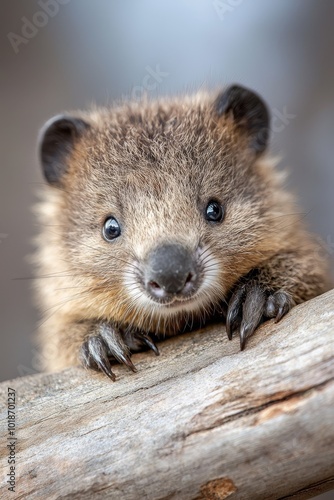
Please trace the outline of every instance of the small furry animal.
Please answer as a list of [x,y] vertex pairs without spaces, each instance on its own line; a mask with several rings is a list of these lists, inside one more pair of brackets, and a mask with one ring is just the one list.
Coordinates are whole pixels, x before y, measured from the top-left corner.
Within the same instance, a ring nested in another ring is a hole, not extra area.
[[207,92],[181,98],[128,103],[109,109],[101,109],[57,116],[46,123],[40,136],[40,159],[47,183],[39,209],[40,222],[43,228],[36,257],[39,275],[37,282],[39,302],[46,311],[40,332],[46,369],[57,370],[82,362],[84,366],[100,370],[114,381],[110,360],[116,359],[135,371],[130,354],[147,346],[158,355],[155,339],[195,328],[217,317],[225,322],[228,338],[238,331],[242,349],[259,324],[270,317],[278,321],[294,306],[328,290],[326,265],[313,238],[304,230],[292,196],[283,187],[284,176],[266,154],[270,126],[267,107],[256,93],[237,85],[233,85],[214,96]]

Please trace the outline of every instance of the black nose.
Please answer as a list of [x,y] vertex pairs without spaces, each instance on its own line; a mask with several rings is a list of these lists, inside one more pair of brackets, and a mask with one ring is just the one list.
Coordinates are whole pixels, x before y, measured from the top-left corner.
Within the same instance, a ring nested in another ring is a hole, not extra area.
[[181,245],[177,244],[165,244],[155,249],[149,254],[146,265],[145,284],[148,291],[154,298],[165,298],[171,295],[190,295],[194,290],[196,285],[197,279],[196,267],[194,258],[190,251]]

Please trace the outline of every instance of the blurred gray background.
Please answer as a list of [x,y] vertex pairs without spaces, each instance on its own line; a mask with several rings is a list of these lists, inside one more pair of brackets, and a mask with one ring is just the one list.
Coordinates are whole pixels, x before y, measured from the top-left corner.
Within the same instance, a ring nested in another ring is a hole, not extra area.
[[2,0],[1,5],[1,135],[0,255],[1,275],[1,355],[0,376],[2,380],[33,372],[38,368],[33,338],[37,317],[31,294],[32,270],[24,257],[32,251],[31,239],[38,229],[31,208],[42,179],[36,155],[36,140],[39,129],[49,117],[64,110],[87,107],[93,102],[103,105],[123,95],[138,99],[145,91],[151,96],[197,90],[202,86],[214,88],[233,82],[239,82],[256,90],[265,98],[272,112],[272,151],[283,156],[282,165],[288,165],[291,171],[290,186],[299,193],[303,215],[310,225],[324,240],[324,254],[334,255],[334,133],[334,53],[334,2],[329,0],[190,0],[118,0]]
[[[334,2],[330,0],[186,0],[118,0],[2,0],[0,8],[1,104],[0,235],[1,351],[0,380],[36,372],[38,362],[33,337],[38,316],[34,308],[31,291],[31,269],[24,257],[32,251],[31,239],[38,229],[31,210],[39,186],[42,180],[36,156],[36,138],[40,127],[49,117],[64,110],[86,107],[92,103],[105,104],[124,95],[138,99],[144,91],[153,96],[195,90],[202,86],[214,88],[233,82],[239,82],[256,90],[267,100],[273,116],[272,152],[283,155],[282,164],[291,167],[290,186],[299,193],[303,213],[310,226],[324,239],[324,255],[334,256],[334,133],[334,53]],[[330,492],[321,498],[333,498]]]

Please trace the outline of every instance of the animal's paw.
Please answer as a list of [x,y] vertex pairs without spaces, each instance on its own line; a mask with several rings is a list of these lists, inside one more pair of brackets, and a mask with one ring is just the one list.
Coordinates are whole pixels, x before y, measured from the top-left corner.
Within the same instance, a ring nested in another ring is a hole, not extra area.
[[146,345],[158,355],[159,353],[158,349],[154,343],[148,335],[140,332],[130,333],[123,335],[109,324],[101,324],[96,328],[96,332],[87,338],[81,347],[80,356],[82,363],[86,368],[91,368],[95,370],[104,372],[110,378],[115,381],[115,374],[112,372],[110,360],[113,358],[129,367],[134,373],[137,370],[131,360],[130,354],[131,350],[138,350],[138,347]]
[[278,291],[265,290],[253,282],[249,282],[237,286],[229,302],[226,323],[226,329],[228,337],[231,340],[234,331],[238,331],[240,336],[240,346],[242,351],[245,347],[246,339],[252,335],[257,327],[266,319],[275,318],[275,322],[280,321],[285,314],[289,312],[294,303],[290,295],[282,290]]

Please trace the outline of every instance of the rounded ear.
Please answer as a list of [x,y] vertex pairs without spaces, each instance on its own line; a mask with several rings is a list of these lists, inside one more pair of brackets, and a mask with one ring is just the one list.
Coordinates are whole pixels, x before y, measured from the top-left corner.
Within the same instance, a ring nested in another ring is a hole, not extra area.
[[39,153],[43,171],[45,178],[50,185],[61,185],[61,179],[67,168],[67,158],[72,150],[75,143],[91,125],[81,119],[64,115],[59,115],[46,122],[40,133],[39,140]]
[[227,115],[232,116],[237,126],[249,135],[251,148],[258,154],[263,152],[267,147],[269,136],[269,127],[270,123],[269,114],[267,107],[263,100],[255,93],[248,89],[238,85],[232,85],[218,95],[214,104],[215,112],[220,116]]

